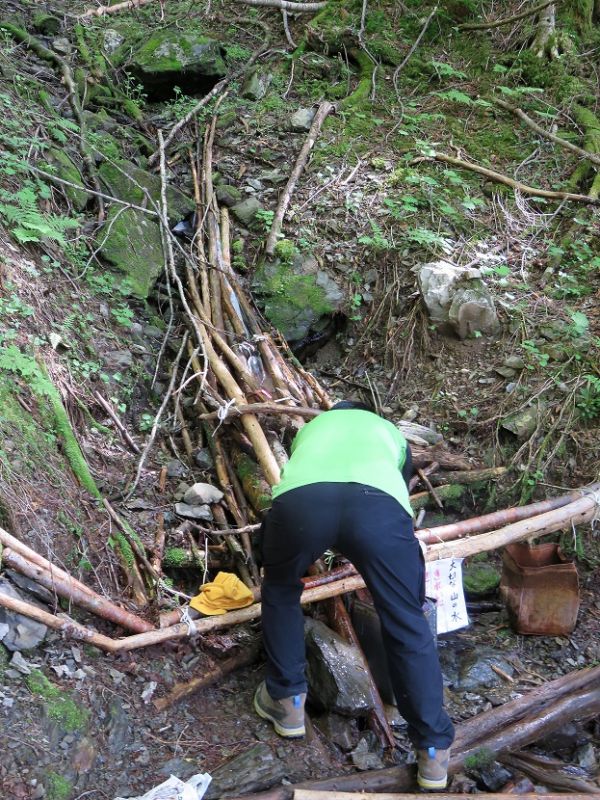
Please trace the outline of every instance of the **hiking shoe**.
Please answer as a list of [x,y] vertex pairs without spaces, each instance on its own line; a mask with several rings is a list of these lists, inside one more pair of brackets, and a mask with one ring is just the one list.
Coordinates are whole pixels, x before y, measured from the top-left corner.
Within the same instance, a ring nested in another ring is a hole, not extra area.
[[283,737],[290,738],[299,738],[305,735],[304,713],[305,693],[278,700],[271,698],[263,681],[258,687],[254,696],[254,709],[260,717],[269,721],[273,724],[276,733]]
[[431,747],[417,751],[417,760],[418,766],[417,781],[420,788],[428,790],[438,790],[445,789],[447,785],[447,775],[450,751],[449,749],[438,749],[434,747]]

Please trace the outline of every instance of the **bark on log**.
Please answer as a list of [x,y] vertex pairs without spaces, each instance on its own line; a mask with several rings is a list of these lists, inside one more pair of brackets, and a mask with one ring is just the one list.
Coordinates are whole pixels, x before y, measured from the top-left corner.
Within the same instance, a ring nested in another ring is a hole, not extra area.
[[152,624],[122,608],[120,608],[99,595],[94,595],[81,591],[73,580],[65,579],[49,572],[39,565],[33,564],[22,556],[9,548],[5,548],[2,555],[2,559],[7,565],[61,597],[71,601],[75,605],[89,611],[95,615],[113,622],[126,629],[139,633],[150,631],[155,629]]
[[560,760],[524,751],[517,753],[508,753],[499,757],[499,761],[506,766],[512,767],[523,773],[539,784],[557,790],[600,795],[600,788],[596,785],[585,779],[586,771],[568,764]]

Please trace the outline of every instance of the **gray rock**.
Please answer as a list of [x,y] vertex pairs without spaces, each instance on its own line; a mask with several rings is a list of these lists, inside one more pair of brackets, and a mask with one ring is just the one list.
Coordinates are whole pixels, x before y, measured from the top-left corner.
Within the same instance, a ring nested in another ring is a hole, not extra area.
[[206,800],[242,795],[267,789],[281,782],[286,773],[286,765],[271,750],[267,744],[261,742],[218,767],[212,773],[212,781],[205,795]]
[[293,130],[302,131],[309,131],[315,115],[315,109],[309,108],[299,108],[292,116],[290,120],[290,125]]
[[527,407],[504,418],[501,423],[501,427],[517,436],[520,440],[526,440],[533,434],[537,427],[542,408],[538,405]]
[[181,461],[177,460],[171,460],[167,465],[167,477],[172,478],[181,478],[186,476],[188,472],[187,468]]
[[492,296],[481,279],[480,270],[455,265],[445,261],[438,261],[422,265],[416,269],[418,282],[423,301],[432,320],[437,323],[449,325],[462,339],[478,333],[493,333],[500,327]]
[[459,660],[458,669],[458,678],[454,686],[455,691],[476,692],[502,684],[502,678],[492,668],[492,664],[509,675],[513,675],[515,671],[513,666],[508,662],[504,656],[494,651],[481,648],[463,653]]
[[231,210],[236,219],[243,225],[247,227],[253,222],[256,216],[257,212],[264,209],[263,205],[254,197],[249,197],[247,199],[232,206]]
[[65,37],[57,37],[52,40],[52,48],[57,54],[65,56],[70,54],[72,49],[70,41]]
[[459,288],[453,297],[448,313],[448,319],[458,336],[463,339],[479,334],[492,334],[498,331],[500,326],[493,299],[486,287],[482,283],[478,286]]
[[598,767],[598,763],[595,749],[592,743],[589,742],[575,749],[573,756],[574,760],[577,764],[591,773],[595,773]]
[[211,521],[213,518],[213,514],[208,505],[204,505],[192,506],[185,503],[176,503],[174,508],[177,515],[187,519]]
[[242,195],[240,191],[236,187],[225,184],[217,186],[215,191],[218,202],[227,207],[232,207],[241,201]]
[[[29,618],[4,608],[0,606],[0,629],[5,625],[9,627],[2,637],[2,644],[10,651],[21,651],[36,648],[44,639],[48,630],[46,626]],[[32,602],[31,598],[26,598],[5,579],[0,579],[0,593],[7,595],[16,599]]]
[[345,752],[349,751],[357,745],[359,734],[358,728],[356,720],[333,713],[329,713],[322,716],[319,720],[317,724],[327,740],[333,743],[339,747]]
[[[52,605],[55,601],[55,595],[47,589],[31,579],[12,570],[6,569],[5,574],[16,587],[32,595],[43,602]],[[0,639],[2,638],[0,632]]]
[[194,461],[199,468],[205,470],[211,469],[213,466],[213,459],[211,454],[209,448],[198,448],[194,453]]
[[15,669],[19,671],[22,675],[28,675],[32,672],[32,667],[23,657],[19,651],[15,651],[11,660],[10,661],[10,666]]
[[509,356],[503,360],[503,366],[516,370],[521,370],[525,368],[525,361],[521,357],[517,356]]
[[480,766],[467,769],[468,774],[475,778],[480,788],[484,788],[489,792],[500,792],[503,787],[512,779],[513,775],[509,770],[493,759],[490,763],[484,763]]
[[224,495],[221,490],[207,483],[195,483],[184,493],[183,502],[191,506],[195,506],[220,502]]
[[370,749],[367,737],[362,737],[355,749],[350,754],[352,764],[358,769],[362,771],[384,768],[384,764],[379,754]]
[[363,716],[374,707],[368,679],[366,675],[362,658],[356,648],[348,644],[321,622],[309,618],[305,619],[305,629],[307,652],[307,672],[310,701],[319,708],[352,717]]
[[133,364],[133,354],[129,351],[125,350],[123,351],[110,351],[103,355],[103,361],[108,370],[126,371],[130,369]]
[[103,49],[109,55],[115,52],[121,45],[124,41],[124,36],[117,30],[109,28],[110,29],[105,30],[103,38]]
[[257,101],[262,99],[266,94],[273,77],[271,73],[261,73],[258,69],[254,69],[246,79],[242,87],[241,93],[243,98],[249,99]]

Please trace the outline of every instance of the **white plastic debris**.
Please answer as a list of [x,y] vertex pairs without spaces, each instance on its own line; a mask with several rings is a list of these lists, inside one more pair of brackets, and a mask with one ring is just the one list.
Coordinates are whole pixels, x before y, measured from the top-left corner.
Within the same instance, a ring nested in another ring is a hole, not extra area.
[[[208,773],[200,773],[191,777],[185,782],[174,776],[170,776],[168,780],[150,790],[142,796],[126,799],[129,800],[201,800],[205,793],[212,779]],[[114,800],[126,800],[119,797]]]

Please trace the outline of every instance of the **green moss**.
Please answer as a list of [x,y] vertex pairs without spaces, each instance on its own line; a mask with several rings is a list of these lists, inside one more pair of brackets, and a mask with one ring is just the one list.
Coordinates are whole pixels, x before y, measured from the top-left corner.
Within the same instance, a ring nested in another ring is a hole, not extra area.
[[143,212],[120,207],[111,209],[108,214],[105,227],[100,231],[96,239],[96,246],[104,259],[126,275],[136,296],[145,299],[150,292],[156,279],[163,269],[163,255],[161,234],[159,225]]
[[46,776],[45,782],[46,794],[47,800],[68,800],[72,795],[73,789],[73,785],[68,779],[61,775],[52,771],[49,771]]
[[489,594],[497,589],[500,583],[500,572],[492,565],[485,562],[480,564],[469,564],[464,568],[463,579],[463,584],[467,595],[474,598],[481,597]]
[[494,762],[495,758],[494,753],[490,750],[486,748],[480,748],[470,755],[464,760],[464,766],[467,771],[475,771],[487,768]]
[[60,184],[59,188],[72,204],[76,211],[82,211],[86,206],[90,196],[85,189],[85,185],[81,172],[69,155],[64,149],[52,148],[45,153],[49,163],[41,167],[55,174],[60,178],[75,185],[73,186],[67,186]]
[[[583,148],[594,154],[600,154],[600,122],[593,112],[576,102],[571,109],[576,121],[584,130]],[[590,197],[597,199],[600,195],[600,172],[590,161],[583,161],[576,168],[569,182],[571,188],[575,189],[591,175],[593,175],[591,186],[588,191]]]
[[282,239],[276,243],[274,251],[276,256],[284,262],[290,263],[296,254],[297,256],[298,251],[294,243],[290,240],[286,239]]
[[260,472],[260,467],[246,454],[238,453],[235,459],[235,467],[244,489],[251,502],[254,509],[259,512],[267,510],[271,505],[272,501],[270,489]]
[[73,732],[83,730],[87,725],[90,715],[90,711],[80,706],[66,693],[50,682],[40,670],[34,670],[24,679],[31,693],[42,699],[49,718],[55,721],[67,732]]
[[185,568],[197,568],[204,569],[205,563],[201,553],[192,553],[183,548],[176,547],[166,548],[162,562],[164,568],[180,569]]

